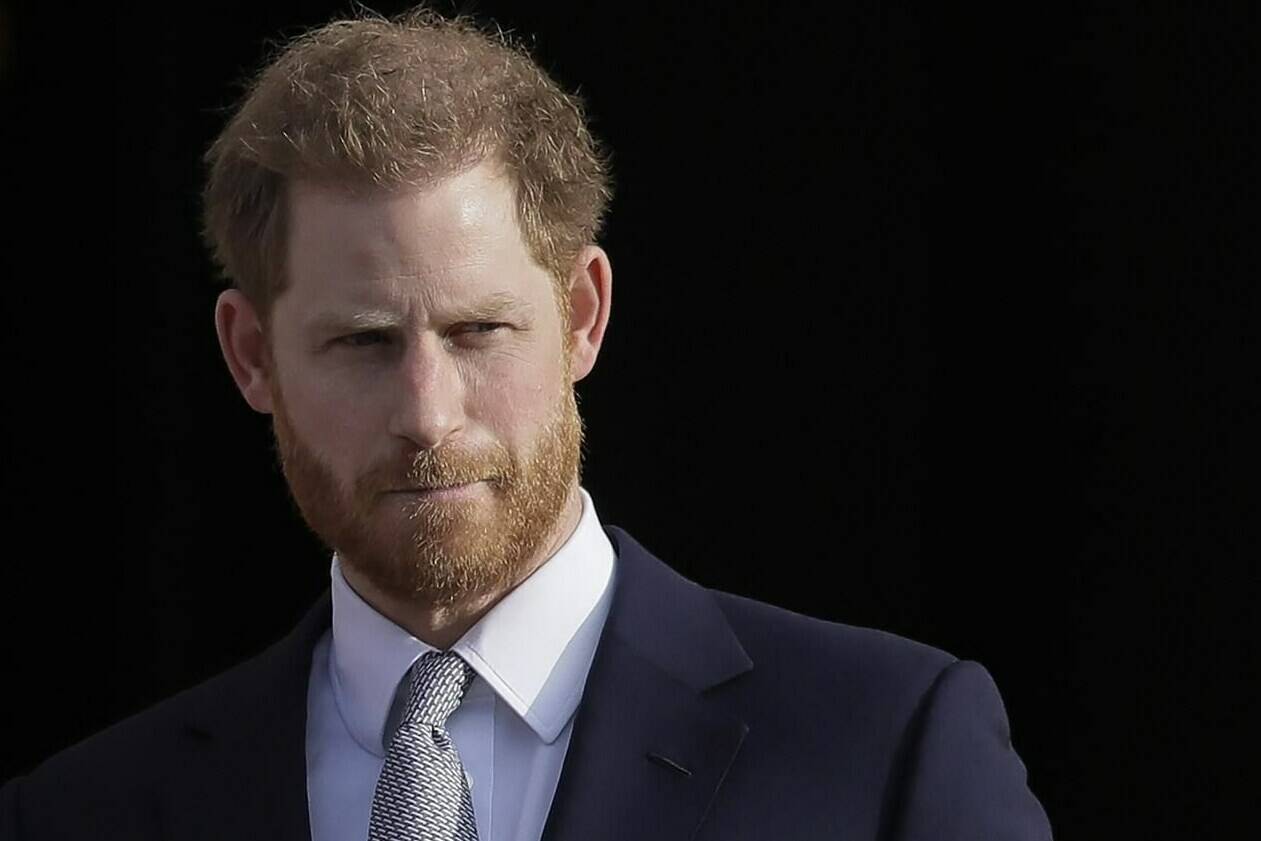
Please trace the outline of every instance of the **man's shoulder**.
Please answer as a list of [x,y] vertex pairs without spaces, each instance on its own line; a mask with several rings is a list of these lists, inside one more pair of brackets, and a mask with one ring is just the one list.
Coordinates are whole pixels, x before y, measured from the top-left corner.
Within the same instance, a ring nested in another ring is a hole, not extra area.
[[[670,646],[706,647],[708,657],[720,651],[732,662],[745,662],[752,667],[725,669],[730,676],[742,675],[731,687],[750,701],[768,701],[781,696],[792,706],[809,698],[845,699],[846,703],[894,708],[907,713],[958,658],[938,648],[888,631],[811,617],[783,607],[706,586],[683,575],[621,528],[611,527],[607,530],[619,549],[624,566],[621,582],[631,591],[625,603],[627,612],[641,615],[631,629],[658,639],[667,635]],[[741,654],[731,658],[724,642],[715,649],[707,646],[730,633]]]
[[296,704],[304,703],[312,640],[318,638],[319,624],[307,618],[302,636],[296,631],[252,657],[144,709],[50,756],[28,773],[5,784],[0,799],[0,827],[19,813],[38,820],[41,825],[83,826],[99,820],[138,829],[158,819],[153,811],[173,778],[189,779],[194,767],[203,767],[211,739],[247,740],[272,728],[285,726]]
[[754,665],[752,673],[759,675],[759,683],[784,685],[811,692],[813,697],[846,698],[875,705],[913,706],[947,668],[958,661],[957,657],[939,648],[888,631],[816,618],[768,603],[718,590],[708,590]]
[[912,668],[923,667],[939,669],[957,660],[953,655],[941,649],[889,631],[814,617],[763,601],[720,590],[706,588],[746,645],[762,651],[793,649],[820,655],[830,655],[830,660],[858,658],[865,662],[903,663]]
[[[258,696],[269,659],[263,652],[125,718],[47,758],[27,775],[27,781],[54,780],[61,785],[73,785],[77,782],[90,782],[94,785],[143,785],[151,774],[161,776],[168,764],[178,760],[179,744],[186,739],[197,740],[199,722],[211,713],[216,717],[247,713]],[[150,761],[135,762],[141,756]]]

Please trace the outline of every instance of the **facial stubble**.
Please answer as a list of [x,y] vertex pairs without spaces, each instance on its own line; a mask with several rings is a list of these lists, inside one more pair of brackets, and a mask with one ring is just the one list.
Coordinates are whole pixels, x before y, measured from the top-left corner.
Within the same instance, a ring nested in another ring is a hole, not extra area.
[[[530,453],[512,453],[502,443],[482,452],[450,446],[413,452],[410,457],[372,466],[346,489],[328,465],[296,432],[279,388],[273,387],[273,423],[277,454],[294,502],[313,533],[382,593],[407,602],[435,607],[456,605],[512,587],[526,576],[556,532],[571,490],[580,478],[583,426],[567,370],[549,420],[537,433]],[[389,490],[422,486],[443,486],[481,480],[487,483],[470,499],[434,502],[412,495],[388,494]]]

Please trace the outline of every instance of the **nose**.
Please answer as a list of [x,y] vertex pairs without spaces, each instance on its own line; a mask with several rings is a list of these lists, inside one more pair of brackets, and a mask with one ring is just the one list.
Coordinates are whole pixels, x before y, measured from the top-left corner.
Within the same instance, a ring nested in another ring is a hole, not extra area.
[[400,369],[397,373],[398,388],[389,428],[391,434],[408,440],[420,449],[434,449],[463,429],[465,421],[464,405],[465,387],[457,362],[444,347],[440,339],[432,334],[427,334],[418,341],[412,342],[401,355]]

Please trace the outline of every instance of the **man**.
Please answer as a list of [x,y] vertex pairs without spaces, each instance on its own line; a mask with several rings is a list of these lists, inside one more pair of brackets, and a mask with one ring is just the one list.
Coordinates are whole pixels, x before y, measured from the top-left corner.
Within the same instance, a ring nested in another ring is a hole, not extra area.
[[422,10],[400,19],[336,22],[294,41],[261,75],[207,156],[206,237],[234,287],[220,295],[214,318],[226,364],[248,405],[273,417],[277,451],[294,499],[309,525],[332,550],[331,588],[290,635],[255,659],[73,747],[2,790],[0,828],[4,838],[515,839],[1045,839],[1051,831],[1010,742],[1002,701],[984,668],[889,634],[818,621],[698,586],[678,576],[621,529],[602,525],[580,478],[582,431],[573,386],[593,369],[611,313],[612,269],[596,239],[609,197],[607,168],[576,103],[515,47]]

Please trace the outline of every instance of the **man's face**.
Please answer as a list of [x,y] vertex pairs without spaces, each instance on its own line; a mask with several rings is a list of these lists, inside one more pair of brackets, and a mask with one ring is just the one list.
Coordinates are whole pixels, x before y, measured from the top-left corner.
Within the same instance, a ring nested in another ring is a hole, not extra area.
[[[454,604],[514,583],[548,540],[577,494],[582,430],[571,381],[565,330],[548,273],[532,261],[516,224],[511,183],[486,164],[420,191],[357,196],[326,186],[295,183],[289,200],[289,286],[275,303],[271,323],[271,385],[277,450],[292,493],[309,526],[353,569],[390,596],[437,605]],[[420,489],[463,486],[437,495]]]

